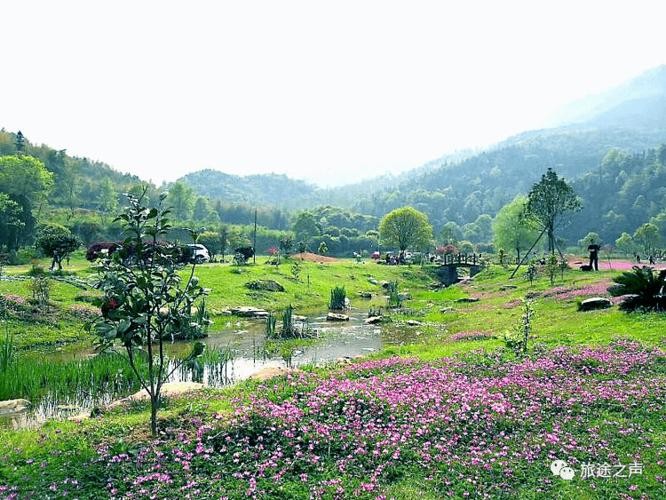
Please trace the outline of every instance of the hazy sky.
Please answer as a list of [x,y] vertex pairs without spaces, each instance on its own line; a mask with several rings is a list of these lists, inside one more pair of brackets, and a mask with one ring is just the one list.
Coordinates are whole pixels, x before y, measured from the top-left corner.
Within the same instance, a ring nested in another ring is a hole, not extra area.
[[663,24],[666,4],[659,1],[435,1],[228,1],[22,1],[4,1],[0,9],[2,54],[0,127],[22,131],[32,141],[105,162],[154,181],[173,180],[190,171],[210,167],[234,174],[276,172],[325,184],[345,183],[387,172],[397,173],[457,149],[484,145],[529,128],[539,127],[561,104],[616,84],[666,60]]

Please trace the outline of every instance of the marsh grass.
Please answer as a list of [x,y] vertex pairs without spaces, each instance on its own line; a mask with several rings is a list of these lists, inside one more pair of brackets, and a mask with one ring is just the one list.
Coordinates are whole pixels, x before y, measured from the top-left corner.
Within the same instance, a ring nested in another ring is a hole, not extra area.
[[10,333],[8,326],[5,323],[5,332],[4,336],[0,338],[0,371],[3,375],[3,379],[10,367],[15,357],[16,348],[13,337]]
[[10,399],[23,398],[35,402],[53,393],[75,399],[93,399],[107,395],[124,395],[131,390],[138,389],[138,382],[124,355],[116,353],[104,353],[86,359],[73,361],[57,361],[40,357],[26,356],[19,359],[14,356],[14,362],[10,363],[0,379],[0,399]]
[[344,286],[337,286],[332,289],[330,294],[329,309],[334,310],[342,310],[346,308],[346,300],[347,294]]

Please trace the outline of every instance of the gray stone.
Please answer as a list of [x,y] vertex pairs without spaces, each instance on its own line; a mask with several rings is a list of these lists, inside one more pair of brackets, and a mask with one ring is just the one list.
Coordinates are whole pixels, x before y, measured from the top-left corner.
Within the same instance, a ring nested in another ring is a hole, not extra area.
[[255,280],[246,283],[245,286],[250,289],[255,290],[259,290],[275,292],[284,292],[285,288],[281,284],[276,281],[272,280]]
[[445,308],[441,308],[440,311],[442,313],[450,313],[455,311],[456,310],[452,307],[443,307]]
[[19,413],[27,410],[31,405],[30,401],[23,399],[16,399],[10,400],[0,401],[0,415],[4,415],[8,414]]
[[454,302],[461,303],[472,303],[479,302],[480,299],[477,297],[463,297],[458,299]]
[[368,282],[374,285],[378,285],[380,283],[374,278],[370,277],[369,279],[368,277]]
[[367,291],[362,291],[358,292],[359,297],[366,299],[368,299],[372,298],[372,293]]
[[382,319],[383,319],[382,316],[371,316],[364,320],[364,324],[376,324],[381,323]]
[[409,326],[420,326],[423,324],[419,321],[415,320],[409,320],[405,323]]
[[61,405],[57,405],[56,409],[59,411],[66,412],[72,412],[79,411],[80,407],[76,405],[68,404],[59,404]]
[[327,322],[328,321],[349,321],[349,316],[342,314],[337,313],[329,312],[326,317]]
[[230,310],[233,315],[250,318],[260,318],[268,316],[269,313],[266,311],[255,307],[249,306],[242,306],[240,307],[235,307]]
[[602,297],[592,297],[581,302],[579,309],[581,311],[586,311],[604,309],[610,308],[613,305],[610,299]]

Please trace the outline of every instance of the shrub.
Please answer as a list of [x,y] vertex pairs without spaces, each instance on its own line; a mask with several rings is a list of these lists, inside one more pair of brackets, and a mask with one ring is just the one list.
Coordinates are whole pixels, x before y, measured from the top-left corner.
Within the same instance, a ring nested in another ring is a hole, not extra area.
[[614,297],[627,296],[620,305],[620,309],[627,311],[633,311],[638,309],[653,310],[666,310],[666,270],[663,270],[657,274],[651,267],[644,266],[642,267],[634,266],[631,271],[625,272],[618,276],[613,278],[615,284],[608,288],[609,293]]
[[335,286],[331,291],[329,306],[330,310],[340,310],[345,309],[346,305],[346,291],[344,287]]
[[33,304],[40,308],[48,308],[50,297],[51,283],[48,277],[42,274],[37,274],[32,277],[29,287],[32,293],[32,298]]
[[65,227],[55,224],[47,224],[39,228],[35,246],[43,251],[45,255],[52,258],[51,270],[62,269],[62,260],[65,259],[81,245],[80,240]]
[[86,255],[86,259],[91,262],[103,257],[111,254],[115,252],[120,246],[120,244],[116,242],[97,242],[90,245],[87,249]]
[[389,282],[387,287],[388,297],[387,302],[389,308],[400,308],[402,305],[402,300],[401,296],[399,292],[399,285],[397,281]]
[[[194,313],[194,305],[202,300],[207,292],[194,274],[196,263],[192,264],[189,272],[181,276],[181,252],[177,245],[159,245],[159,238],[165,236],[172,227],[167,215],[171,212],[163,206],[166,194],[160,195],[158,207],[148,208],[143,203],[147,193],[145,188],[139,197],[128,195],[128,206],[118,218],[126,235],[124,246],[135,251],[134,258],[124,258],[119,251],[103,259],[99,268],[99,278],[97,286],[104,294],[100,301],[101,317],[89,327],[98,335],[101,348],[112,348],[116,340],[126,349],[130,366],[150,398],[150,426],[153,437],[157,434],[157,413],[160,406],[162,386],[178,368],[194,360],[204,352],[203,343],[195,343],[190,354],[186,358],[170,364],[164,352],[164,343],[173,338],[188,324],[188,334],[194,329],[203,330],[206,325],[197,322],[205,318],[205,304],[201,303],[198,315]],[[147,364],[147,373],[142,373],[138,368],[140,362]],[[191,232],[192,238],[196,244],[198,234]],[[149,243],[144,242],[144,238],[149,238]]]
[[534,315],[533,301],[530,299],[523,299],[523,313],[518,324],[511,330],[504,333],[505,346],[514,351],[515,355],[523,356],[527,354],[529,341],[531,336],[532,326],[532,319]]

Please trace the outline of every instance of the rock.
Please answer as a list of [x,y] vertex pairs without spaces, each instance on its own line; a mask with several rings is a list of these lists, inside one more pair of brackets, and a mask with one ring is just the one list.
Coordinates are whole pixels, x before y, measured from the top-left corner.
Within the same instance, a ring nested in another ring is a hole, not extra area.
[[293,369],[289,369],[281,367],[265,367],[251,375],[250,374],[249,380],[264,381],[280,376],[283,376],[298,370]]
[[69,417],[68,416],[67,420],[73,422],[78,423],[82,422],[91,418],[91,416],[90,412],[83,412]]
[[370,277],[369,279],[368,277],[368,282],[374,285],[378,285],[380,283],[374,278]]
[[500,291],[504,291],[516,289],[519,287],[517,285],[507,284],[503,285],[499,288]]
[[410,300],[411,298],[411,294],[407,292],[402,292],[398,294],[398,296],[399,300],[403,301],[406,300]]
[[[202,383],[188,382],[170,382],[163,385],[160,393],[162,397],[169,397],[178,396],[203,389],[205,387]],[[110,409],[125,405],[131,402],[149,400],[149,395],[145,389],[134,394],[122,399],[111,402],[106,408]]]
[[342,356],[344,357],[340,357],[336,358],[336,363],[339,364],[348,365],[352,363],[352,362],[351,358],[347,356]]
[[268,316],[268,312],[264,310],[250,306],[243,306],[239,307],[233,308],[229,311],[234,315],[251,318],[260,318]]
[[420,326],[423,324],[419,321],[415,320],[409,320],[405,323],[409,326]]
[[292,320],[295,322],[303,322],[307,321],[307,317],[306,316],[298,315],[292,315]]
[[255,290],[261,290],[275,292],[284,292],[285,288],[281,284],[276,281],[272,280],[255,280],[246,283],[245,286],[250,289]]
[[31,404],[30,401],[23,399],[16,399],[10,400],[0,401],[0,415],[3,415],[23,412],[30,408]]
[[361,291],[359,292],[358,293],[359,297],[366,299],[371,299],[372,297],[372,293],[370,292],[365,291]]
[[383,281],[380,283],[382,288],[387,289],[388,289],[388,288],[390,284],[388,281]]
[[346,309],[350,308],[351,304],[349,298],[345,297],[344,301],[344,305],[345,309]]
[[68,412],[72,412],[79,411],[80,407],[76,405],[66,404],[61,404],[56,406],[57,411]]
[[441,308],[440,311],[442,313],[450,313],[455,311],[453,307],[443,307],[445,308]]
[[581,302],[579,307],[579,311],[586,311],[604,309],[609,308],[613,305],[610,299],[602,297],[592,297]]
[[349,321],[349,316],[343,314],[337,313],[329,312],[326,317],[327,322],[328,321]]
[[463,298],[456,299],[456,301],[454,302],[461,303],[472,303],[479,302],[480,299],[477,297],[461,297]]
[[364,320],[364,324],[376,324],[381,323],[382,319],[383,319],[382,316],[371,316]]

